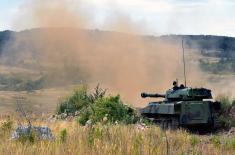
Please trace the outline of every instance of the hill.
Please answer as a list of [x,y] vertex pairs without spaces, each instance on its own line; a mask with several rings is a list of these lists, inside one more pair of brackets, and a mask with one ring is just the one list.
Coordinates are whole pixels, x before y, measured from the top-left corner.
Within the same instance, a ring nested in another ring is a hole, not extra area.
[[[190,86],[202,87],[206,87],[213,90],[217,95],[226,92],[231,91],[234,86],[234,63],[233,58],[235,38],[223,36],[191,35],[177,35],[153,36],[137,36],[132,34],[95,30],[86,30],[70,28],[37,28],[18,32],[10,31],[6,31],[0,32],[0,90],[5,92],[1,92],[3,109],[6,109],[15,100],[4,95],[13,93],[22,96],[26,96],[38,105],[54,105],[47,110],[51,111],[55,107],[59,98],[63,96],[57,88],[65,88],[83,83],[87,83],[93,87],[99,83],[105,88],[108,88],[111,93],[120,94],[124,100],[129,102],[134,105],[141,106],[146,105],[145,101],[140,101],[140,92],[145,91],[164,93],[167,88],[171,87],[171,82],[176,78],[183,79],[181,59],[181,40],[184,40],[187,57],[192,60],[187,61],[187,74]],[[33,98],[40,98],[40,103]],[[28,94],[25,92],[21,93],[20,91],[24,91],[31,92]],[[46,94],[56,94],[49,96]],[[200,67],[198,70],[198,63]]]
[[[19,32],[9,31],[9,30],[0,32],[0,57],[1,61],[6,65],[14,66],[39,70],[46,66],[44,62],[43,66],[40,62],[44,60],[39,58],[41,54],[40,51],[43,50],[41,46],[47,47],[56,50],[63,50],[57,45],[62,43],[64,47],[67,41],[62,39],[64,38],[71,37],[75,40],[80,38],[76,36],[84,33],[92,43],[97,41],[101,37],[110,36],[116,34],[125,36],[128,34],[125,34],[114,32],[95,30],[84,30],[69,28],[39,28]],[[179,44],[183,38],[185,44],[185,48],[195,50],[205,58],[200,60],[201,68],[205,71],[213,73],[230,72],[235,73],[235,65],[234,61],[235,57],[235,38],[231,37],[223,36],[201,35],[165,35],[163,36],[143,36],[141,37],[151,42],[159,42],[159,40],[172,44]],[[48,45],[48,37],[50,42],[56,46]],[[57,42],[54,37],[50,37],[56,33]],[[85,78],[79,77],[80,80],[84,80]],[[70,50],[75,50],[71,48]],[[50,34],[48,33],[50,30]]]
[[[228,57],[231,55],[234,57],[233,51],[235,51],[235,38],[233,37],[223,36],[203,35],[165,35],[161,36],[142,36],[145,37],[151,40],[158,40],[160,39],[168,42],[175,43],[183,39],[185,42],[186,48],[196,49],[200,49],[203,55],[207,56]],[[6,30],[7,31],[0,31],[0,53],[2,53],[7,44],[11,40],[16,37],[24,34],[29,35],[36,35],[44,32],[48,29],[44,28],[40,28],[36,29],[27,30],[19,32],[18,32]],[[106,31],[94,30],[83,30],[85,31],[89,31],[90,35],[92,35],[92,37],[98,37],[101,35],[106,35],[109,33],[117,33],[115,32]],[[74,29],[72,30],[75,32],[78,30]],[[22,45],[19,46],[23,46],[23,42],[22,41]],[[63,31],[63,29],[60,30]]]

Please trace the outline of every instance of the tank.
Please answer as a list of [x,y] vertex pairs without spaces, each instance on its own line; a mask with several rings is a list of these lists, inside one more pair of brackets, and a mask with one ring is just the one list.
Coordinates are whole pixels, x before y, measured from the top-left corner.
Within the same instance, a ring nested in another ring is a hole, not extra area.
[[219,102],[212,100],[212,95],[210,89],[202,88],[196,88],[186,87],[182,84],[179,88],[177,82],[173,82],[174,87],[168,90],[167,90],[165,94],[159,94],[141,93],[141,97],[146,98],[146,97],[159,98],[164,98],[160,101],[151,102],[145,107],[140,109],[141,115],[150,119],[162,128],[167,129],[165,128],[175,129],[179,127],[194,128],[200,127],[200,128],[204,127],[206,128],[215,129],[219,127],[218,115],[219,115],[221,107]]

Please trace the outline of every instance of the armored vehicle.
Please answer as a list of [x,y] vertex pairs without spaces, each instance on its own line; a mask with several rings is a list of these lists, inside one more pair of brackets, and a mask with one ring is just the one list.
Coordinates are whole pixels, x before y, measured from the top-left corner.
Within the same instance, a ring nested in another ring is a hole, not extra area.
[[167,90],[165,94],[156,94],[140,93],[143,98],[149,97],[160,98],[164,98],[164,100],[155,102],[151,102],[144,108],[140,109],[140,113],[144,116],[152,120],[163,128],[170,128],[172,129],[180,127],[188,127],[186,128],[195,127],[216,128],[219,126],[218,119],[218,115],[220,111],[220,103],[212,101],[212,97],[211,90],[204,88],[194,88],[186,87],[182,84],[179,88],[176,81],[172,84],[175,86],[171,89]]

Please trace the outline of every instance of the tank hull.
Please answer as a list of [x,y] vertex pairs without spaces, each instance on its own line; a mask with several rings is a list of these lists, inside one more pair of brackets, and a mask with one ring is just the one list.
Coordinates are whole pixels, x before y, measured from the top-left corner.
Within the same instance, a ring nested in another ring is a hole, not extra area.
[[216,110],[217,102],[207,101],[180,101],[176,102],[153,102],[149,103],[149,105],[141,109],[140,108],[140,113],[144,116],[152,120],[158,125],[164,128],[168,128],[189,127],[205,127],[216,128],[219,126],[217,122],[217,116],[218,114]]

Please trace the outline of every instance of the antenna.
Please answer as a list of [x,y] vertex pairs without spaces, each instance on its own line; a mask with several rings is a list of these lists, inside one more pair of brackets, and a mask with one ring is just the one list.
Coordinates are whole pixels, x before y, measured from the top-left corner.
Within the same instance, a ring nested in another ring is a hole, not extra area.
[[182,43],[183,57],[183,64],[184,74],[185,86],[186,88],[186,76],[185,63],[185,58],[184,47],[184,43],[182,38]]

